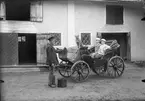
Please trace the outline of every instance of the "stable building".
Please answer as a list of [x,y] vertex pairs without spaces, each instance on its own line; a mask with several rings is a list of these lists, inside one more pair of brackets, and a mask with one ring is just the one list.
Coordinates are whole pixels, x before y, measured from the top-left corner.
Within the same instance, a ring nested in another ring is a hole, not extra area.
[[95,45],[95,37],[100,37],[104,38],[108,40],[116,39],[121,46],[118,51],[120,56],[130,61],[145,60],[145,45],[143,45],[145,42],[144,38],[145,36],[145,22],[141,20],[144,16],[144,2],[141,0],[1,0],[0,3],[0,65],[15,65],[34,64],[32,65],[41,64],[45,64],[46,56],[45,50],[46,48],[47,38],[52,35],[56,36],[55,47],[70,47],[75,45],[75,35],[79,35],[84,45]]

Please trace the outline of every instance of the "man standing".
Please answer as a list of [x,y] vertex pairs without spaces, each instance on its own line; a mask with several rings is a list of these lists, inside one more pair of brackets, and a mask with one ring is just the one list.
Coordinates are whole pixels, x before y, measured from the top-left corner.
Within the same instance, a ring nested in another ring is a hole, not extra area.
[[51,87],[55,87],[56,86],[55,81],[54,70],[55,66],[59,63],[58,60],[56,53],[58,51],[54,49],[56,48],[53,47],[54,42],[54,38],[52,35],[49,39],[48,37],[48,42],[47,46],[46,51],[47,56],[46,63],[50,68],[49,79],[49,84],[47,84]]
[[57,54],[56,56],[57,51],[54,47],[53,45],[54,43],[54,38],[56,37],[50,36],[52,37],[48,38],[48,42],[46,50],[47,57],[46,64],[50,66],[54,65],[52,64],[57,65],[58,63]]

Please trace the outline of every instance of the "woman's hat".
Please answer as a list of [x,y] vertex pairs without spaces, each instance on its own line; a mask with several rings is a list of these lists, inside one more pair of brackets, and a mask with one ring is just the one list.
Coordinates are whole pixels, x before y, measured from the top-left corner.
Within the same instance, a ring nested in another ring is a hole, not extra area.
[[106,42],[106,40],[104,39],[102,39],[100,40]]
[[96,38],[97,41],[100,41],[100,38]]

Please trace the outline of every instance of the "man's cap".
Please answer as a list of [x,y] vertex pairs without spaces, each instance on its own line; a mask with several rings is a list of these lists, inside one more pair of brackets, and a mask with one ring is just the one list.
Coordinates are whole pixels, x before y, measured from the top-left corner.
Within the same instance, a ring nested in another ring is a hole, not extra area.
[[102,39],[100,40],[106,42],[106,40],[104,39]]
[[100,41],[100,38],[96,38],[97,41]]
[[55,38],[56,37],[52,36],[48,38],[49,41]]

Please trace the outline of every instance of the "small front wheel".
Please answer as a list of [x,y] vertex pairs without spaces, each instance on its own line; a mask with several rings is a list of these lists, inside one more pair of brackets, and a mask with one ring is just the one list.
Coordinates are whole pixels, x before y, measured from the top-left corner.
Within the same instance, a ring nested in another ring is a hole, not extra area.
[[66,66],[64,67],[59,69],[59,71],[60,75],[66,78],[70,77],[71,76],[71,72],[70,67]]
[[90,68],[89,65],[84,61],[80,60],[75,63],[73,65],[71,69],[71,77],[74,81],[78,82],[82,82],[86,80],[88,77],[90,72]]
[[61,62],[60,65],[59,70],[58,71],[60,75],[66,78],[70,77],[71,75],[71,67],[66,63]]

